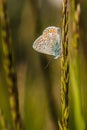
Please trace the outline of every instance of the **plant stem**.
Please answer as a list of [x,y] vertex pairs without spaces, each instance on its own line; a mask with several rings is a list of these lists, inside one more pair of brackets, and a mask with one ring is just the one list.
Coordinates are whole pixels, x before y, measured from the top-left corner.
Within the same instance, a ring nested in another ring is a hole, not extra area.
[[62,11],[63,9],[62,16],[63,14],[62,19],[62,48],[63,54],[61,64],[61,68],[62,72],[61,75],[62,73],[61,78],[61,95],[62,111],[62,119],[61,126],[59,123],[60,130],[68,130],[68,126],[69,110],[69,105],[68,101],[69,103],[68,99],[69,101],[68,97],[69,81],[69,69],[68,54],[68,35],[67,37],[68,31],[68,12],[67,10],[68,6],[67,8],[68,4],[68,0],[63,0],[63,7]]
[[[76,11],[74,7],[72,13],[73,17],[73,33],[72,48],[73,48],[72,55],[73,60],[74,61],[70,60],[70,78],[72,91],[74,103],[74,111],[75,121],[76,129],[80,130],[84,130],[86,129],[85,127],[85,123],[82,113],[81,99],[80,92],[80,80],[79,76],[80,78],[79,74],[80,75],[79,71],[80,73],[79,66],[79,57],[78,53],[79,41],[79,26],[80,10],[80,4],[78,4],[76,9]],[[73,0],[74,2],[72,3],[75,3],[75,1]]]
[[0,108],[0,124],[2,128],[2,130],[9,130],[7,126],[7,124],[4,117],[3,113]]
[[12,43],[11,38],[9,26],[9,24],[7,12],[7,4],[6,0],[2,0],[0,3],[0,16],[1,35],[3,54],[3,64],[6,76],[6,80],[8,87],[9,97],[11,110],[12,118],[13,122],[14,130],[19,130],[21,127],[20,121],[19,106],[18,95],[17,82],[16,75],[13,63],[12,51],[11,44]]

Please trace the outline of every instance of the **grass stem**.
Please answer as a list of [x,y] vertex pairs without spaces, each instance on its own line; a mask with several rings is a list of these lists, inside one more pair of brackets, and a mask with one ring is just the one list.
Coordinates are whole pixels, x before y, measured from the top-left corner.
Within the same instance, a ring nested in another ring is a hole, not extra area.
[[68,126],[69,110],[69,101],[68,97],[69,81],[69,69],[68,54],[68,34],[67,36],[68,32],[68,0],[63,0],[62,16],[62,46],[63,54],[61,62],[61,71],[62,69],[61,76],[61,97],[62,113],[62,120],[61,125],[59,122],[59,126],[60,130],[68,130]]
[[13,122],[14,130],[19,130],[21,127],[20,119],[19,106],[18,94],[17,83],[16,75],[14,67],[13,58],[11,45],[12,43],[10,30],[9,25],[9,21],[7,11],[7,1],[5,0],[1,0],[0,5],[0,16],[1,36],[2,45],[3,53],[3,64],[6,76],[6,81],[8,86],[9,98],[11,111],[12,117]]

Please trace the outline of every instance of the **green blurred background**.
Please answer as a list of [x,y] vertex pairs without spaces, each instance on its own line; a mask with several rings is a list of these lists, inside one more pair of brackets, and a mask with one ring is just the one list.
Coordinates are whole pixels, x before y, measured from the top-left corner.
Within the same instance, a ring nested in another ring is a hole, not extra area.
[[[60,0],[8,0],[8,13],[10,21],[10,24],[13,42],[12,47],[13,47],[15,63],[15,67],[17,72],[17,81],[19,96],[20,114],[21,112],[22,119],[24,122],[25,130],[57,130],[57,122],[59,118],[60,120],[61,114],[61,99],[60,95],[61,75],[61,59],[54,60],[53,57],[45,55],[38,53],[33,50],[32,45],[34,41],[42,32],[46,27],[51,26],[56,26],[61,27],[62,23],[62,1]],[[86,89],[87,83],[87,58],[87,5],[87,1],[85,0],[79,0],[76,2],[80,2],[81,7],[80,24],[80,33],[79,56],[79,77],[80,85],[79,85],[81,105],[81,110],[84,120],[86,128],[82,130],[87,130],[87,87]],[[4,113],[6,119],[11,126],[12,127],[11,115],[10,110],[9,101],[9,97],[3,69],[2,48],[1,43],[0,46],[0,82],[0,106],[2,109]],[[72,87],[70,86],[69,90],[70,115],[69,120],[69,124],[70,130],[76,130],[77,126],[76,127],[75,112],[75,103],[74,101]],[[79,127],[80,129],[80,121],[79,123]]]

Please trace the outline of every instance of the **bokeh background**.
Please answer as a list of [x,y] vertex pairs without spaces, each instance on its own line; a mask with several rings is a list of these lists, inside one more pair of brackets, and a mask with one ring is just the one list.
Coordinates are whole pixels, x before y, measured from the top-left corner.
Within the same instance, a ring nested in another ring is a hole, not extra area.
[[[51,26],[57,26],[61,28],[62,24],[62,0],[8,0],[7,2],[8,10],[8,14],[10,21],[10,25],[12,37],[13,40],[12,45],[15,62],[15,66],[17,74],[17,82],[19,95],[19,99],[20,111],[24,125],[26,130],[57,130],[57,123],[61,116],[61,101],[60,92],[61,86],[60,88],[61,82],[61,58],[54,60],[53,57],[45,55],[38,53],[33,50],[32,45],[34,41],[42,32],[46,27]],[[79,58],[79,79],[80,83],[79,85],[81,105],[81,109],[82,115],[84,119],[85,127],[83,130],[87,130],[87,66],[87,30],[87,1],[85,0],[78,0],[77,3],[80,2],[81,7],[80,24],[80,29]],[[6,119],[11,126],[12,129],[11,112],[10,114],[9,97],[3,69],[2,46],[0,43],[0,107],[3,109]],[[72,87],[70,86],[69,90],[70,107],[70,111],[69,124],[70,130],[76,129],[77,127],[77,123],[75,119],[76,118],[75,114],[74,103]],[[79,128],[80,128],[80,122],[78,122]],[[78,113],[78,110],[75,112]],[[69,44],[71,44],[70,41]]]

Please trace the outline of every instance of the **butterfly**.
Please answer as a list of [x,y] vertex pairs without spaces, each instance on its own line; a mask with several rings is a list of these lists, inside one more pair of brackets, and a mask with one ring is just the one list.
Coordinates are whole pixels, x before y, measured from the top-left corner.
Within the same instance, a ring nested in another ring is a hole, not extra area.
[[61,38],[61,29],[59,27],[51,26],[49,27],[48,27],[43,31],[42,35],[41,35],[34,41],[33,45],[33,49],[37,51],[38,52],[45,54],[51,55],[55,57],[53,58],[56,59],[60,57],[61,57],[62,53]]

